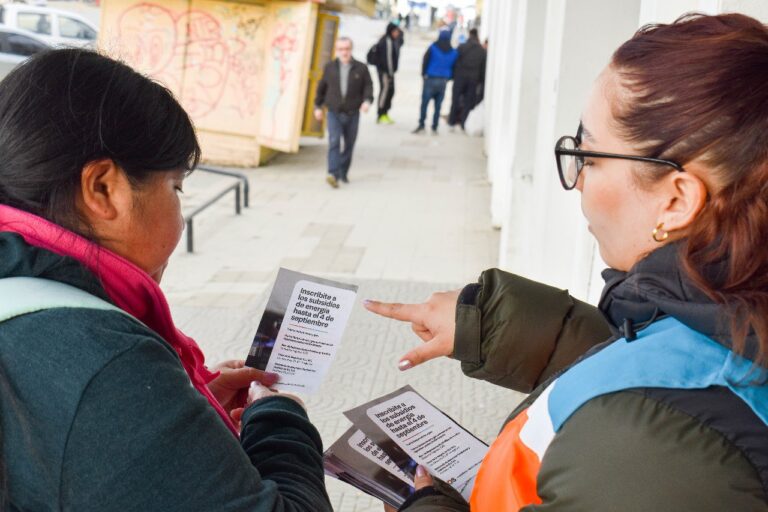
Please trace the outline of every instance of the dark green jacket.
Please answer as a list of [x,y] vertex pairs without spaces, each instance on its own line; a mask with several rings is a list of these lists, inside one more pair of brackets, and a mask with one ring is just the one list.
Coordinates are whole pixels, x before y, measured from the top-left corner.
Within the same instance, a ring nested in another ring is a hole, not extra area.
[[[746,405],[725,387],[699,390],[633,389],[596,397],[575,412],[556,435],[544,456],[536,487],[543,504],[524,507],[524,512],[675,511],[768,511],[768,429]],[[609,280],[600,310],[570,297],[566,292],[495,269],[482,273],[479,283],[465,287],[458,303],[455,355],[466,374],[523,392],[535,391],[510,416],[508,421],[535,399],[549,379],[597,345],[625,334],[622,326],[642,325],[665,313],[714,338],[723,338],[717,319],[723,312],[689,285],[677,269],[672,248],[649,257],[628,274],[608,273]],[[407,512],[467,511],[469,506],[447,486],[438,482],[437,492],[405,504]]]
[[[241,442],[235,439],[210,405],[193,387],[174,350],[151,330],[119,312],[71,308],[59,308],[28,314],[0,323],[0,413],[2,420],[2,459],[5,469],[6,491],[3,495],[9,508],[22,510],[175,511],[209,510],[224,511],[322,511],[331,509],[324,487],[320,437],[300,406],[284,397],[262,399],[245,410]],[[0,232],[0,278],[18,276],[39,277],[65,282],[106,298],[97,279],[75,261],[28,245],[17,235]]]

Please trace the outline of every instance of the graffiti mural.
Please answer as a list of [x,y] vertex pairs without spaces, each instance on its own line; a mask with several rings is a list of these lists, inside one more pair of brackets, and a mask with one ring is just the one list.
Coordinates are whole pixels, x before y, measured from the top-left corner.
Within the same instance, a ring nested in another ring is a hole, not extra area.
[[262,107],[259,138],[265,145],[287,151],[296,150],[298,143],[298,138],[306,93],[311,43],[306,38],[315,32],[308,27],[313,23],[311,6],[307,4],[284,2],[277,2],[272,7],[273,16],[267,43],[268,58],[265,65],[266,77]]
[[99,45],[103,51],[119,58],[162,83],[174,92],[192,117],[198,129],[222,148],[238,146],[245,140],[285,151],[297,151],[306,94],[313,38],[318,7],[314,2],[271,1],[254,4],[217,0],[109,0],[102,3],[102,28]]
[[114,18],[114,38],[108,41],[107,51],[117,55],[136,68],[168,86],[179,98],[199,127],[219,131],[256,134],[258,127],[261,98],[259,83],[262,75],[264,27],[268,12],[263,7],[246,5],[227,5],[212,1],[181,2],[135,2],[119,10]]

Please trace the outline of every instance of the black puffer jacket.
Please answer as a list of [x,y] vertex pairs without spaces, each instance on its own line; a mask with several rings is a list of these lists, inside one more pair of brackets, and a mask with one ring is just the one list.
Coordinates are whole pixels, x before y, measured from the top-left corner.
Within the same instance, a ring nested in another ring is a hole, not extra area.
[[[632,389],[593,398],[570,417],[554,438],[543,459],[537,482],[537,493],[544,502],[521,509],[527,512],[619,511],[768,511],[768,428],[753,411],[728,388],[715,386],[698,390],[652,388]],[[479,283],[464,288],[458,305],[455,355],[466,374],[521,391],[536,390],[510,415],[510,420],[532,403],[553,377],[586,353],[668,315],[727,346],[729,342],[727,313],[691,284],[680,270],[675,246],[669,245],[652,253],[629,272],[605,271],[607,283],[599,310],[578,301],[559,290],[494,269],[483,273]],[[468,509],[468,505],[440,484],[440,493],[418,499],[405,508],[408,512],[431,512]],[[754,354],[754,338],[749,338],[750,350]]]
[[485,81],[486,51],[477,39],[471,38],[458,47],[459,55],[454,70],[454,75],[455,79],[461,79],[483,83]]

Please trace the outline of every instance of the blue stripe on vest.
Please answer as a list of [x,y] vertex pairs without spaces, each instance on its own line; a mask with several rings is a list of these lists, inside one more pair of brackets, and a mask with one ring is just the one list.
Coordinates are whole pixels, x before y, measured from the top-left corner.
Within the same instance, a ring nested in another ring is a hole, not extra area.
[[674,318],[668,317],[655,323],[638,333],[637,339],[631,342],[620,339],[571,368],[557,379],[549,396],[548,407],[555,432],[559,430],[568,418],[585,403],[595,397],[632,388],[702,389],[712,386],[726,386],[745,402],[764,423],[768,424],[768,385],[749,385],[765,374],[766,370],[755,367],[752,362],[734,353],[713,340],[689,328]]

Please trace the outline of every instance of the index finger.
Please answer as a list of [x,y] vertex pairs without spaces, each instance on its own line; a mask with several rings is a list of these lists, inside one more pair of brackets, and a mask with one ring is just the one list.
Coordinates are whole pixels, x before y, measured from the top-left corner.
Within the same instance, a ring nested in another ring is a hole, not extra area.
[[385,317],[403,321],[413,322],[417,320],[420,312],[421,304],[413,304],[391,303],[382,302],[370,300],[363,301],[364,307],[370,311]]

